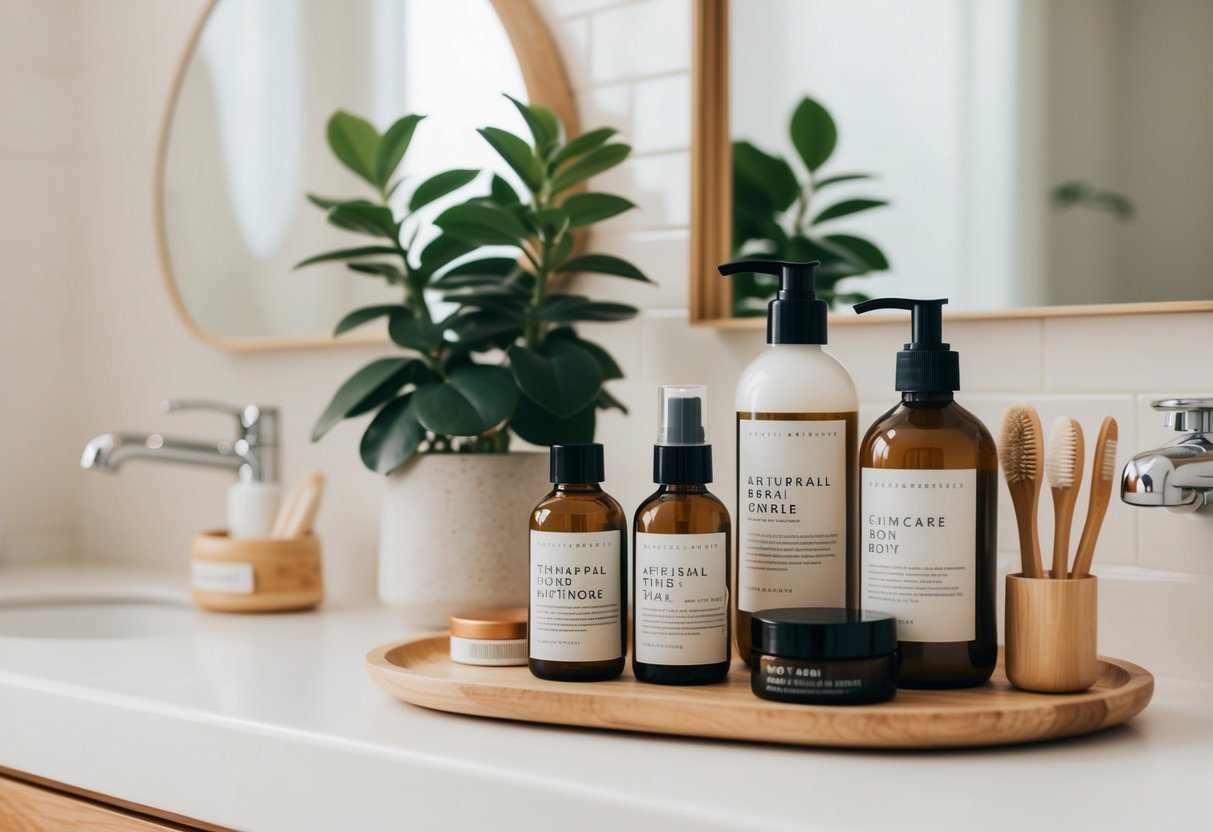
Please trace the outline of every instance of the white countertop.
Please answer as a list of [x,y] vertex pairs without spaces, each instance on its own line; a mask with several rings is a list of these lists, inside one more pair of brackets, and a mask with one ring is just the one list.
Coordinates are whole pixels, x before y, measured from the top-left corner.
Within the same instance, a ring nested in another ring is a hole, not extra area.
[[[255,830],[465,829],[481,824],[510,829],[754,829],[959,829],[977,825],[987,830],[1209,828],[1203,799],[1213,781],[1213,684],[1160,678],[1150,707],[1128,725],[1065,742],[975,751],[902,753],[817,750],[598,732],[484,720],[429,711],[397,701],[374,685],[363,666],[369,648],[410,636],[388,609],[332,605],[313,613],[240,617],[182,610],[175,633],[133,638],[51,639],[0,637],[0,765],[220,825]],[[184,599],[183,575],[78,567],[0,572],[0,599],[41,590],[149,590]]]

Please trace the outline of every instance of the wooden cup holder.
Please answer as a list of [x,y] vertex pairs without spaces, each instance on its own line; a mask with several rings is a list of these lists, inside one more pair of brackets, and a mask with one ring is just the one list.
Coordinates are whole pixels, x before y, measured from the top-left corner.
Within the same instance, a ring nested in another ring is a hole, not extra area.
[[323,585],[320,541],[313,533],[290,539],[231,539],[225,530],[198,533],[192,541],[191,585],[193,602],[200,608],[218,612],[275,612],[307,609],[316,606],[323,598]]
[[1044,693],[1068,693],[1085,691],[1095,683],[1099,675],[1099,663],[1097,659],[1097,579],[1093,576],[1076,579],[1027,578],[1020,574],[1013,574],[1006,577],[1005,665],[1008,681],[1022,690]]

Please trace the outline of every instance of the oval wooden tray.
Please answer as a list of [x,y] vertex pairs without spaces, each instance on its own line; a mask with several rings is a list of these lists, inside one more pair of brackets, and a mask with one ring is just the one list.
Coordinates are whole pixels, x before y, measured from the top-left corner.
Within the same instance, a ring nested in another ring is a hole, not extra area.
[[1154,678],[1140,666],[1114,659],[1100,658],[1100,678],[1094,687],[1082,694],[1051,695],[1027,693],[1010,688],[1000,666],[990,684],[979,688],[951,691],[900,691],[891,703],[856,707],[795,705],[765,701],[751,694],[748,669],[738,659],[725,683],[699,687],[670,687],[637,683],[628,671],[615,681],[582,684],[551,682],[534,678],[526,667],[480,667],[451,662],[447,634],[384,645],[369,652],[366,661],[372,679],[394,697],[427,708],[476,716],[605,729],[799,745],[863,748],[938,748],[1008,745],[1087,734],[1127,721],[1143,710],[1153,696]]

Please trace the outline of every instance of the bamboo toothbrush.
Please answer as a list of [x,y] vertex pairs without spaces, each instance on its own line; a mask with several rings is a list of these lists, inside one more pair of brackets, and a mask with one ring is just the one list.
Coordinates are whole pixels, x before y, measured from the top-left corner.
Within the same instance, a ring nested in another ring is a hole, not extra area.
[[1045,454],[1045,472],[1052,494],[1055,518],[1051,577],[1055,579],[1064,579],[1069,575],[1069,547],[1074,511],[1083,476],[1083,467],[1085,460],[1084,437],[1079,423],[1072,419],[1063,417],[1056,420],[1050,429]]
[[310,470],[301,475],[282,505],[273,525],[270,536],[276,539],[289,539],[302,536],[310,531],[319,507],[325,481],[323,474],[315,470]]
[[1005,413],[1000,446],[1000,455],[1004,474],[1016,513],[1023,573],[1025,577],[1039,578],[1044,576],[1037,527],[1037,506],[1043,472],[1043,434],[1038,414],[1030,405],[1016,404]]
[[1088,575],[1093,558],[1096,543],[1109,503],[1116,470],[1116,455],[1118,440],[1118,424],[1112,417],[1106,417],[1103,421],[1095,447],[1092,468],[1092,478],[1087,513],[1070,578],[1083,578]]

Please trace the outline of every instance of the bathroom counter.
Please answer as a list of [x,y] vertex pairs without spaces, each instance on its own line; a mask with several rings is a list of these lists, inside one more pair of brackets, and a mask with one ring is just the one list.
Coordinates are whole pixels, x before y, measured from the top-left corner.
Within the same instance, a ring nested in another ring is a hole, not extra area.
[[[1213,778],[1213,684],[1160,678],[1152,704],[1130,724],[1088,737],[1042,745],[971,751],[907,753],[829,751],[608,733],[483,720],[429,711],[394,700],[373,684],[363,665],[371,647],[411,635],[388,609],[333,604],[315,613],[261,616],[215,615],[180,607],[154,622],[160,634],[123,638],[41,639],[0,636],[0,767],[222,826],[252,830],[415,829],[494,827],[565,830],[637,826],[648,829],[885,829],[982,827],[988,830],[1063,828],[1194,828],[1206,817],[1203,796]],[[184,575],[109,568],[65,567],[0,571],[0,601],[33,593],[125,592],[144,586],[164,600],[185,600]]]

